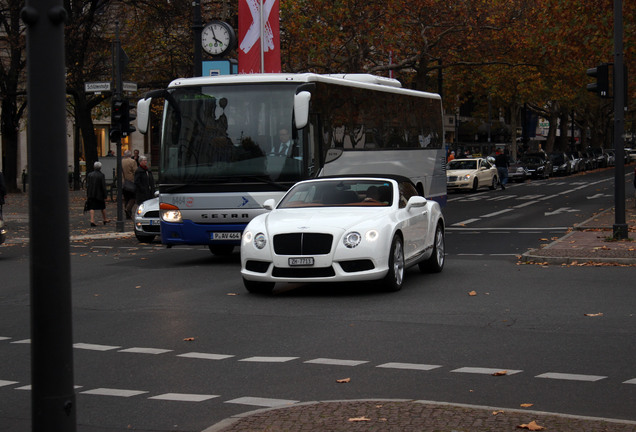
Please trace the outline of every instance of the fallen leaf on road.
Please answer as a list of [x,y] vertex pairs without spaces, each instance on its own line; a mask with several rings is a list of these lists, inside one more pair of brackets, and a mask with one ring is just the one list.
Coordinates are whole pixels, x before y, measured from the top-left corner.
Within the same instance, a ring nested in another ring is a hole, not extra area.
[[584,314],[584,316],[591,317],[598,317],[603,316],[603,313],[591,313],[589,314]]
[[351,380],[351,378],[346,378],[344,379],[337,379],[336,382],[339,383],[349,383]]
[[545,429],[544,427],[540,426],[534,421],[533,421],[528,424],[524,424],[517,426],[517,428],[526,429],[533,431],[540,431]]
[[499,371],[492,374],[494,376],[502,376],[507,375],[507,371],[505,370],[501,370],[503,371]]
[[520,405],[520,406],[526,408],[531,407],[534,405],[531,403],[523,403],[521,404]]
[[495,416],[499,414],[503,414],[504,412],[503,410],[499,410],[498,411],[494,411],[493,410],[492,415]]
[[185,341],[193,341],[196,339],[193,337],[188,337],[183,339]]
[[472,290],[474,291],[469,292],[468,295],[471,296],[475,296],[477,295],[476,291]]
[[235,293],[227,293],[228,296],[236,296],[239,294]]
[[370,421],[370,419],[366,417],[362,416],[362,417],[349,418],[348,422],[355,422],[366,421]]

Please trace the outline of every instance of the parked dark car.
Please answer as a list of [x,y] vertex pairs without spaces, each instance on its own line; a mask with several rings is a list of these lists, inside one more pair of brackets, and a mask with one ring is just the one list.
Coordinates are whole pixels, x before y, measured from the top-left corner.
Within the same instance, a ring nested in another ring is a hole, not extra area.
[[555,175],[571,175],[572,169],[566,154],[562,152],[555,152],[550,154],[550,159],[552,163],[552,173]]
[[521,161],[517,160],[510,159],[509,163],[508,174],[509,181],[514,182],[524,182],[529,176],[528,170],[524,164]]
[[550,160],[545,153],[541,152],[534,153],[527,153],[520,158],[520,162],[527,168],[528,172],[532,178],[547,178],[551,175],[552,171],[552,164]]
[[586,152],[581,152],[582,157],[584,162],[585,170],[589,170],[594,169],[597,167],[597,162],[593,154],[590,152],[584,151]]

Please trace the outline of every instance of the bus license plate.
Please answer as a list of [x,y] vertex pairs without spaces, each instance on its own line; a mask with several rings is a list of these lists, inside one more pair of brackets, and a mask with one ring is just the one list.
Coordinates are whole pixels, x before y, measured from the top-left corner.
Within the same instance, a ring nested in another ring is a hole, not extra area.
[[314,264],[314,258],[312,257],[302,257],[298,258],[289,258],[288,261],[289,266],[313,266]]
[[216,232],[212,233],[212,240],[240,240],[241,238],[241,232]]

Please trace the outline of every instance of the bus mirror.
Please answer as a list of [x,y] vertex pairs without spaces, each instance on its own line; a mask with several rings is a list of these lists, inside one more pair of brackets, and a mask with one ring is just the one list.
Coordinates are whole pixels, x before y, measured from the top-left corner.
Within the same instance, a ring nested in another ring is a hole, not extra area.
[[311,97],[311,93],[307,91],[302,91],[295,95],[294,102],[294,118],[295,124],[297,129],[301,129],[306,126],[308,122],[309,112],[309,104]]
[[153,98],[149,98],[145,99],[143,98],[138,101],[137,106],[137,129],[140,133],[145,134],[147,133],[149,125],[149,120],[150,106]]

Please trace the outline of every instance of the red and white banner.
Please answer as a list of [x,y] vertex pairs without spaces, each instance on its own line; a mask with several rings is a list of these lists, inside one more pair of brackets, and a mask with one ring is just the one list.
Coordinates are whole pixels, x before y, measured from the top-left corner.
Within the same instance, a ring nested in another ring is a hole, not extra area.
[[281,73],[280,47],[279,12],[279,0],[239,0],[239,56],[238,73]]

